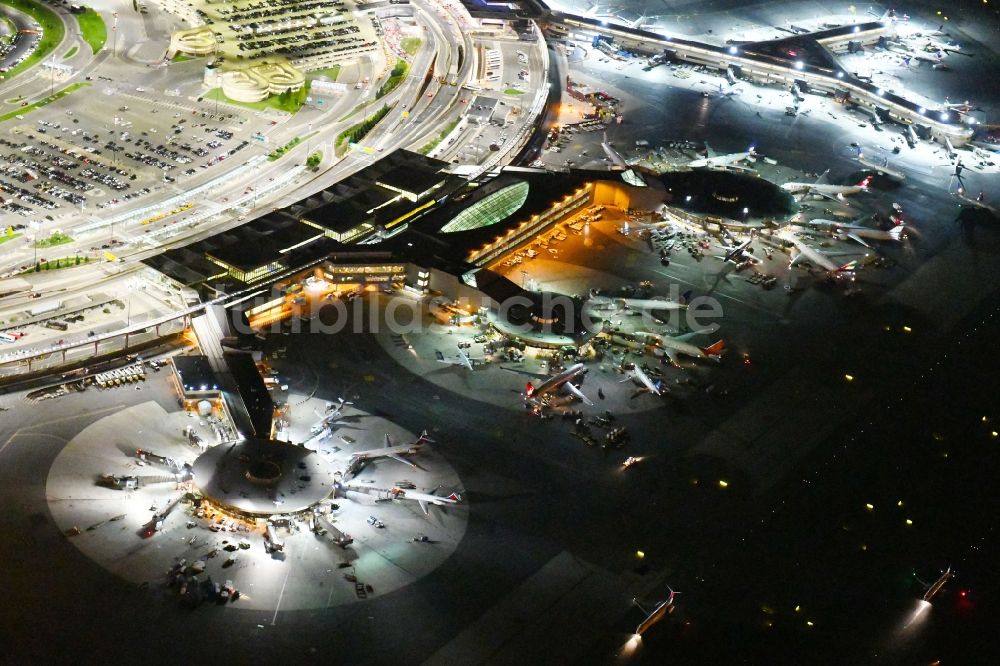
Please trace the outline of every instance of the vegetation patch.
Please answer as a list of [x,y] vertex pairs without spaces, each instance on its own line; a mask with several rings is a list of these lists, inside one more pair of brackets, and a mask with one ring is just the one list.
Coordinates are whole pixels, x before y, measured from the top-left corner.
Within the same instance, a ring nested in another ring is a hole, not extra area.
[[32,17],[41,27],[43,33],[33,53],[18,65],[0,74],[3,79],[10,79],[41,61],[51,53],[62,41],[64,37],[64,26],[58,15],[53,11],[35,0],[0,0],[0,2]]
[[42,262],[36,262],[35,266],[22,273],[28,273],[62,269],[76,266],[85,265],[93,261],[91,258],[78,256],[68,257]]
[[405,37],[400,40],[400,48],[411,57],[417,53],[423,41],[418,37]]
[[69,59],[73,57],[77,52],[78,51],[78,47],[74,45],[73,47],[72,47],[64,54],[63,59]]
[[376,93],[376,100],[386,95],[396,88],[405,78],[409,70],[409,63],[399,59],[391,71],[388,79],[381,85]]
[[79,24],[82,37],[90,46],[95,55],[103,48],[107,41],[107,28],[101,16],[91,8],[86,8],[82,13],[76,14],[76,18]]
[[45,98],[34,103],[0,115],[0,122],[1,122],[49,104],[83,87],[87,87],[91,83],[83,82],[77,82]]
[[459,122],[461,118],[455,118],[442,128],[442,129],[436,138],[423,146],[419,151],[422,155],[427,155],[437,147],[455,128]]
[[304,137],[299,137],[297,136],[283,146],[277,148],[268,155],[268,160],[273,161],[279,159],[296,146],[300,144],[303,140],[307,139],[317,133],[314,132]]
[[389,112],[391,107],[387,105],[383,105],[380,109],[360,122],[342,131],[336,138],[335,145],[338,151],[350,145],[359,143]]
[[60,232],[54,232],[48,237],[37,240],[34,245],[37,248],[46,248],[56,246],[73,242],[73,238]]
[[260,102],[239,102],[226,97],[220,88],[215,88],[206,93],[202,99],[212,101],[216,101],[232,105],[257,111],[273,109],[293,114],[299,110],[305,102],[309,88],[309,81],[297,91],[281,93],[280,95],[273,95]]
[[331,81],[336,81],[341,69],[341,65],[334,65],[330,67],[316,70],[309,72],[308,77],[311,81],[313,79],[322,78]]

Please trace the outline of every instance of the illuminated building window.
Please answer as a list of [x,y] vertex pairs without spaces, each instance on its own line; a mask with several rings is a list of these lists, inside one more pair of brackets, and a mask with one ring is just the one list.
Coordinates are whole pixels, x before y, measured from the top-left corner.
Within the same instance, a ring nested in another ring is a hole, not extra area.
[[592,184],[588,183],[573,193],[569,194],[542,213],[533,216],[493,242],[469,254],[468,261],[478,266],[483,266],[523,243],[549,226],[573,213],[590,202],[590,196],[593,188]]
[[521,182],[503,188],[466,208],[457,215],[442,228],[440,232],[447,233],[477,229],[499,223],[513,214],[522,207],[528,197],[529,187],[528,182]]

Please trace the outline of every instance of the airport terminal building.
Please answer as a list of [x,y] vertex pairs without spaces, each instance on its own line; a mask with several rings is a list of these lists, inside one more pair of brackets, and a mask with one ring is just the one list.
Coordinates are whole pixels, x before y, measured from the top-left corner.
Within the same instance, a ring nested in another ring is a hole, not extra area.
[[367,289],[393,287],[496,307],[504,300],[528,292],[490,268],[510,254],[530,244],[554,226],[591,207],[606,206],[625,210],[652,205],[656,193],[624,183],[619,172],[587,172],[553,173],[533,169],[507,168],[488,180],[470,183],[445,171],[446,163],[401,150],[323,191],[233,229],[145,260],[147,267],[180,289],[193,289],[205,300],[227,300],[233,320],[258,330],[301,314],[317,284],[328,294],[338,295]]

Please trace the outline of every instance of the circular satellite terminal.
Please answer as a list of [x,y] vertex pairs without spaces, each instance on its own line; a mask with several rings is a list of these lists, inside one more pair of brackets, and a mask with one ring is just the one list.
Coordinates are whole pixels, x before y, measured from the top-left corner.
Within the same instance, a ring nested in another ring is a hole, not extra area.
[[305,510],[329,496],[334,491],[334,472],[328,463],[313,451],[293,444],[265,439],[251,439],[232,445],[224,445],[213,447],[196,459],[193,465],[194,483],[210,500],[243,513],[262,516],[278,513],[292,513]]

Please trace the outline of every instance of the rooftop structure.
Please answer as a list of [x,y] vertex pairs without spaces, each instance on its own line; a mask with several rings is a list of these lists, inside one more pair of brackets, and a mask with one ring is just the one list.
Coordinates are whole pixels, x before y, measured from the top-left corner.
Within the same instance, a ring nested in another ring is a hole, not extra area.
[[307,509],[334,492],[334,471],[323,458],[311,450],[292,444],[257,438],[253,438],[236,444],[213,447],[196,459],[193,465],[194,484],[211,500],[233,511],[260,517],[281,513],[293,513]]

